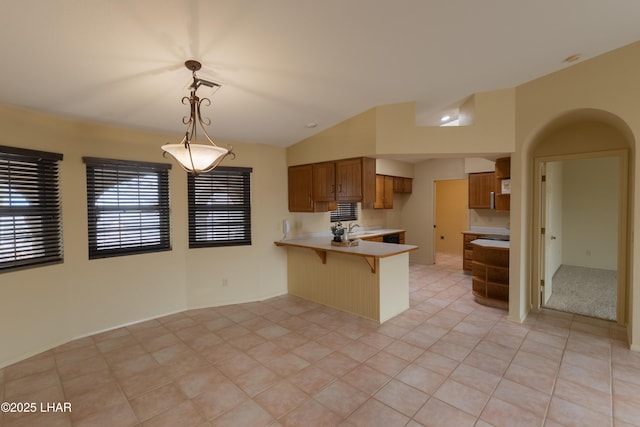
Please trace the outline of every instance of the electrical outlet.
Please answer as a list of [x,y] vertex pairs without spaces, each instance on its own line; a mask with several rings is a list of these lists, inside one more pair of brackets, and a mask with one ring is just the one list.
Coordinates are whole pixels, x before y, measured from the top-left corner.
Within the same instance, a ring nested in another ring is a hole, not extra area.
[[586,256],[591,256],[591,250],[587,250],[586,252]]
[[223,278],[222,281],[222,287],[227,287],[228,283],[228,279],[227,278]]

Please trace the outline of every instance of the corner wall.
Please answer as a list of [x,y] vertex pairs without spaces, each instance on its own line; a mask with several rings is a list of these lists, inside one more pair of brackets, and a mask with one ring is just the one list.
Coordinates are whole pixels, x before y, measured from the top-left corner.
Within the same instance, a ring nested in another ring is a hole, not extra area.
[[516,91],[516,152],[512,157],[511,241],[512,245],[510,282],[519,285],[511,287],[513,297],[510,302],[510,318],[521,321],[531,308],[531,266],[533,191],[533,159],[532,146],[552,127],[561,125],[564,117],[568,117],[575,111],[581,112],[594,110],[623,133],[631,146],[630,160],[629,203],[629,242],[628,282],[630,286],[629,300],[631,317],[628,329],[630,342],[634,350],[640,350],[640,287],[633,281],[640,270],[640,259],[637,254],[640,243],[633,232],[634,226],[640,219],[640,198],[635,196],[640,186],[635,172],[640,164],[635,145],[640,131],[640,120],[637,97],[631,95],[640,93],[640,82],[637,78],[637,71],[640,67],[640,42],[629,45],[519,86]]

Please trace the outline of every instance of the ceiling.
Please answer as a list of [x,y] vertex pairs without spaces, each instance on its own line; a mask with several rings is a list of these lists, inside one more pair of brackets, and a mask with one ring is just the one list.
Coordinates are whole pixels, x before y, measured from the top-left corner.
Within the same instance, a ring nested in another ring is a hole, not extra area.
[[[213,105],[202,112],[214,121],[209,132],[217,140],[262,143],[285,147],[377,105],[417,101],[419,125],[437,124],[441,115],[451,111],[472,93],[514,86],[565,67],[564,58],[581,53],[581,61],[640,39],[640,2],[636,0],[482,0],[321,0],[227,0],[0,0],[1,103],[79,119],[176,134],[176,143],[184,130],[182,119],[188,108],[180,102],[192,77],[184,65],[185,59],[197,59],[204,65],[198,76],[223,85],[212,97]],[[207,96],[203,87],[197,94]]]

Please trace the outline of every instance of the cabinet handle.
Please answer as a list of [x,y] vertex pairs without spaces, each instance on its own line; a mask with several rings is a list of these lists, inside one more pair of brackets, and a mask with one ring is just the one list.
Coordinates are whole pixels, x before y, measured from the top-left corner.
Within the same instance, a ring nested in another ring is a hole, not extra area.
[[490,209],[495,209],[495,192],[490,192]]

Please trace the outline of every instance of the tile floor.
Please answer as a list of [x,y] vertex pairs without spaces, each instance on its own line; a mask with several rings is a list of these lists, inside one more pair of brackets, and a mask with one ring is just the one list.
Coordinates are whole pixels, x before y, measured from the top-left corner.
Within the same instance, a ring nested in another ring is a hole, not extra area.
[[71,402],[71,413],[0,414],[1,426],[235,426],[479,426],[640,426],[640,353],[631,353],[624,344],[625,330],[609,322],[548,311],[531,315],[523,325],[507,321],[505,312],[476,304],[471,297],[470,277],[460,271],[460,257],[439,257],[435,266],[411,266],[411,309],[382,325],[288,295],[261,302],[189,311],[80,339],[0,370],[0,402]]

